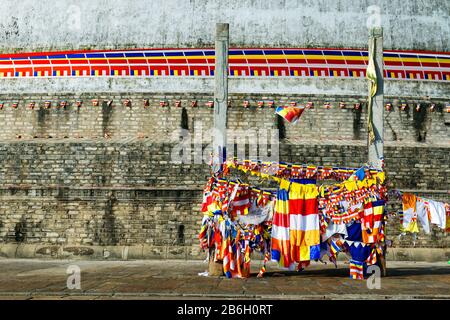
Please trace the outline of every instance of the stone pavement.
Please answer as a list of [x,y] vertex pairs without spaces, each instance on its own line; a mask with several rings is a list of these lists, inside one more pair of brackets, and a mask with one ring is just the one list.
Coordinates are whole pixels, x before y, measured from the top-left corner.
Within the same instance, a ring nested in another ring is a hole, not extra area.
[[[256,278],[260,261],[253,261],[252,277],[247,279],[227,279],[223,277],[206,277],[197,275],[206,269],[206,264],[201,261],[171,260],[103,261],[15,259],[0,259],[0,299],[222,299],[434,299],[439,298],[450,299],[450,265],[446,262],[388,262],[388,277],[381,278],[381,289],[367,289],[367,282],[349,279],[348,265],[341,261],[337,269],[333,265],[316,263],[300,273],[283,271],[270,262],[264,279]],[[68,290],[67,285],[67,268],[72,265],[77,265],[81,271],[81,289]]]

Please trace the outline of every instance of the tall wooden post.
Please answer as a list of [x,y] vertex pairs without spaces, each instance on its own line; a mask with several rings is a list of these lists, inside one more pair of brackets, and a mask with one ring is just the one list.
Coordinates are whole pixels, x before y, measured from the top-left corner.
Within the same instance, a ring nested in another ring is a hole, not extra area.
[[[376,75],[376,92],[369,100],[371,103],[368,116],[371,121],[372,129],[373,127],[374,140],[372,141],[368,137],[368,161],[371,166],[379,169],[383,169],[384,149],[384,79],[383,48],[383,29],[380,27],[370,28],[369,37],[369,59],[373,57]],[[384,246],[382,255],[377,254],[377,264],[380,268],[381,276],[386,276],[387,272],[385,256],[386,250]],[[369,85],[369,97],[372,93],[372,82]]]
[[[229,24],[225,23],[217,23],[216,26],[215,53],[215,70],[214,75],[215,79],[214,94],[214,126],[213,157],[213,167],[215,171],[221,171],[221,165],[226,159],[226,150],[227,136],[226,127],[227,119],[228,85],[228,66],[229,32]],[[214,256],[215,254],[214,250],[210,250],[209,266],[208,271],[209,275],[214,276],[219,276],[224,275],[222,262],[214,262]]]

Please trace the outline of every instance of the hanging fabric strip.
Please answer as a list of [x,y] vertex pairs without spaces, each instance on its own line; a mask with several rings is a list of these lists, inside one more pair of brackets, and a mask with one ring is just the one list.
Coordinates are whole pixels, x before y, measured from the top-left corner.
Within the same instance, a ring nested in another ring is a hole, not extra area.
[[[375,48],[370,48],[373,50],[369,50],[370,55],[369,56],[368,66],[366,72],[366,77],[371,83],[368,100],[368,120],[367,124],[368,128],[368,134],[369,144],[372,144],[375,140],[375,133],[373,127],[373,98],[377,91],[377,78],[374,58],[374,54]],[[373,46],[375,45],[374,41],[369,45]]]

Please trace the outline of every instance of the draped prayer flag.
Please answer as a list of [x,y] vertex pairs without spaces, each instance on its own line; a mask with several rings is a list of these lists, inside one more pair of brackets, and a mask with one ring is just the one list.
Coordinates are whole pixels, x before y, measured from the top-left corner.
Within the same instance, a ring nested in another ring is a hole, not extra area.
[[303,106],[298,107],[288,106],[281,106],[277,108],[275,113],[279,115],[289,122],[290,123],[296,123],[302,114],[304,110]]
[[378,201],[370,202],[364,204],[364,215],[362,219],[361,225],[362,229],[362,239],[365,244],[374,243],[378,242],[378,237],[382,224],[384,209],[384,203],[383,199]]
[[319,219],[318,208],[318,192],[315,184],[315,180],[304,179],[300,179],[299,182],[291,182],[290,186],[289,197],[290,234],[291,255],[291,259],[296,262],[303,261],[309,261],[311,256],[310,247],[320,244]]
[[319,218],[318,209],[318,192],[315,184],[315,180],[302,179],[290,181],[283,179],[278,190],[272,229],[272,260],[279,262],[281,266],[288,268],[295,262],[304,262],[308,261],[312,258],[317,260],[317,250],[316,246],[320,244]]
[[278,189],[272,228],[272,260],[277,262],[284,267],[290,267],[292,262],[290,258],[290,243],[289,230],[290,226],[289,211],[289,196],[288,194],[289,182],[285,180],[282,180]]

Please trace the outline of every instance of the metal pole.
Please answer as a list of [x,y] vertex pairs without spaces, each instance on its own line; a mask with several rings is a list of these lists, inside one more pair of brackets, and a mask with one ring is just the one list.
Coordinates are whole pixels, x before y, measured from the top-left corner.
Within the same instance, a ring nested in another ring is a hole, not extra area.
[[[383,68],[384,70],[383,61],[383,30],[381,27],[377,27],[370,29],[369,44],[369,58],[372,52],[373,53],[377,78],[377,90],[375,94],[372,98],[372,124],[375,136],[375,140],[371,143],[368,139],[368,160],[370,165],[378,169],[382,169],[382,160],[384,157],[383,145],[384,141],[384,89]],[[369,93],[370,91],[370,84],[369,86]]]
[[227,141],[226,136],[227,111],[228,93],[228,60],[229,38],[229,24],[225,23],[216,23],[215,56],[215,70],[214,74],[215,78],[214,101],[214,123],[215,135],[213,144],[214,148],[214,154],[215,164],[221,164],[226,158],[226,145]]

